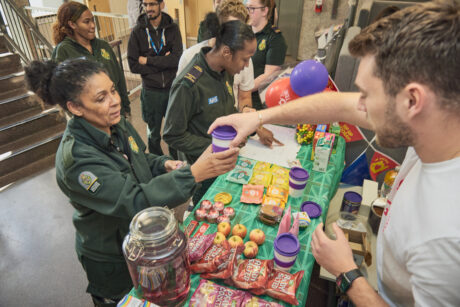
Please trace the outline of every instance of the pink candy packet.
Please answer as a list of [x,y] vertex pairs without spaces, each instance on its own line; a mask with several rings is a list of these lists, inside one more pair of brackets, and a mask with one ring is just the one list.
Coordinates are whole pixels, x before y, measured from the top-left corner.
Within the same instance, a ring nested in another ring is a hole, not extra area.
[[281,307],[283,306],[279,304],[274,302],[269,302],[260,298],[256,297],[258,296],[253,296],[248,293],[246,293],[246,295],[241,305],[241,307]]
[[207,280],[201,279],[198,287],[194,293],[189,303],[189,306],[194,307],[219,307],[236,306],[240,306],[244,299],[246,294],[244,291],[239,290],[235,290],[219,285]]
[[211,234],[198,236],[191,238],[188,244],[188,251],[190,262],[193,262],[201,258],[208,248],[211,246],[216,235],[216,233]]
[[278,231],[277,236],[283,233],[289,232],[290,227],[291,223],[291,206],[289,206],[287,210],[285,212],[280,222]]

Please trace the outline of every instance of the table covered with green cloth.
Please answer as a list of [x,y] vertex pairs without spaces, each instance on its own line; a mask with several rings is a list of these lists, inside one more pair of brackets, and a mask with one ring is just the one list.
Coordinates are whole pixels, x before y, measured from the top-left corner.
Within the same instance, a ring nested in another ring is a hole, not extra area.
[[[312,145],[302,145],[298,153],[297,158],[310,175],[302,197],[296,198],[289,197],[286,207],[291,206],[292,212],[298,212],[303,201],[314,201],[322,207],[322,217],[312,219],[311,224],[306,228],[299,228],[300,251],[296,261],[290,272],[294,273],[304,269],[304,274],[296,294],[300,306],[305,306],[313,267],[315,260],[312,254],[310,245],[313,231],[319,223],[325,220],[330,202],[338,187],[344,166],[345,142],[343,138],[339,136],[336,153],[332,154],[326,172],[323,173],[311,170],[314,162],[310,160]],[[273,259],[274,255],[273,242],[277,235],[278,225],[270,226],[261,222],[258,217],[260,205],[240,203],[242,185],[230,182],[226,180],[227,173],[218,177],[202,198],[214,201],[214,196],[221,192],[229,192],[232,196],[232,202],[228,205],[235,209],[235,216],[230,225],[241,224],[245,225],[248,230],[244,242],[249,241],[249,232],[253,229],[261,229],[265,232],[266,240],[259,248],[258,259]],[[191,278],[191,288],[185,306],[187,306],[201,279],[199,274],[193,274]],[[210,234],[217,231],[217,225],[206,222],[199,222],[191,236],[196,232],[203,223],[211,224],[205,234]],[[288,304],[265,295],[260,297],[268,301],[275,301],[285,306],[291,306]],[[184,229],[195,217],[193,211],[183,223]],[[129,294],[139,297],[141,294],[134,290]],[[229,287],[219,280],[212,280],[220,284]],[[194,207],[195,211],[200,205]]]

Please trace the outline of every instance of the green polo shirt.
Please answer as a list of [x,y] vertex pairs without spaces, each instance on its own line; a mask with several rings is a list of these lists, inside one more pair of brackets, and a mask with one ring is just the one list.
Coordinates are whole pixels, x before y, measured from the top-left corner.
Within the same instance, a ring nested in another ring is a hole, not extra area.
[[[286,42],[281,32],[277,27],[273,26],[268,22],[267,25],[259,32],[255,34],[257,41],[257,48],[255,53],[252,57],[254,68],[254,79],[264,73],[265,65],[277,65],[279,66],[284,64],[287,48]],[[256,109],[261,109],[260,100],[258,92],[256,91],[252,93],[253,105]]]
[[205,58],[206,53],[212,49],[208,47],[204,47],[200,51],[176,78],[172,84],[165,122],[163,139],[171,146],[184,154],[189,163],[193,163],[212,142],[211,136],[206,133],[211,124],[216,118],[238,112],[234,107],[233,78],[226,71],[220,72],[213,71],[208,65]]

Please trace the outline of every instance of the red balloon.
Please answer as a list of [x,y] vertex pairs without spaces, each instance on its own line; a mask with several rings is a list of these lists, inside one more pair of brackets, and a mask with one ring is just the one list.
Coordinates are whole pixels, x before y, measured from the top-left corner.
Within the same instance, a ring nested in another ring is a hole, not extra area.
[[292,89],[290,84],[290,80],[289,76],[284,78],[281,78],[275,81],[269,86],[265,95],[265,102],[268,107],[272,107],[284,104],[292,100],[299,98],[299,97]]

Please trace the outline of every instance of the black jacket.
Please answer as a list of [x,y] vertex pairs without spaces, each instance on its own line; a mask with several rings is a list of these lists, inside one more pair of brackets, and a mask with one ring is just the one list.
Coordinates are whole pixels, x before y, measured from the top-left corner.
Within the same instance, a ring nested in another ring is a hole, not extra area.
[[[175,77],[177,71],[178,63],[183,51],[182,39],[178,25],[174,23],[171,17],[167,14],[162,12],[160,27],[156,30],[151,26],[145,13],[139,16],[137,23],[130,36],[128,47],[128,61],[131,72],[141,74],[144,88],[151,89],[169,89]],[[138,63],[139,56],[143,56],[147,57],[147,65],[142,65]],[[151,45],[146,30],[147,28],[158,52],[158,55]],[[162,37],[164,44],[160,50]],[[167,51],[171,53],[166,56]]]

